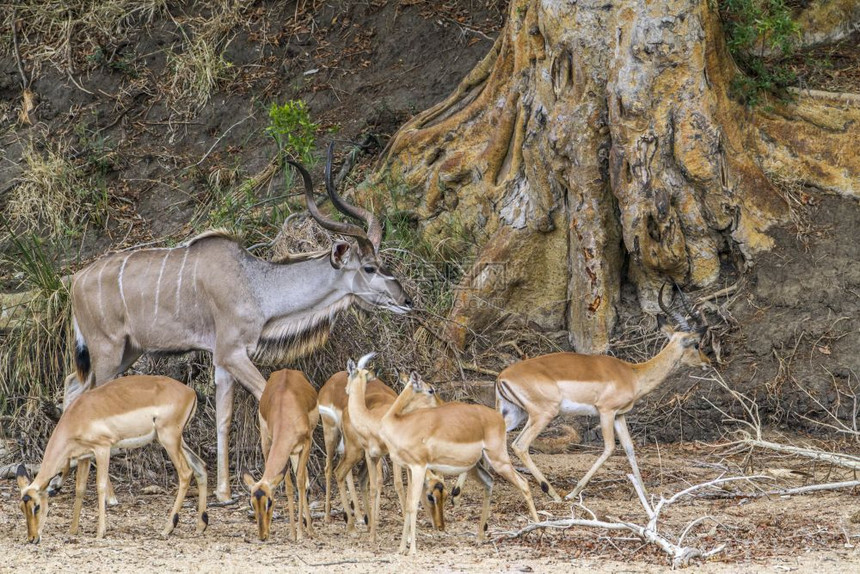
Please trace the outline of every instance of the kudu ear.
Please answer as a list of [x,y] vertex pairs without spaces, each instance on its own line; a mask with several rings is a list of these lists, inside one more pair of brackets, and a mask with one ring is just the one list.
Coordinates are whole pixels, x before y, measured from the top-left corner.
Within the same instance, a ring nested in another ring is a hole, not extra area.
[[331,264],[336,269],[340,269],[346,264],[351,246],[348,242],[338,241],[332,245],[331,254]]
[[20,464],[16,471],[16,475],[17,483],[20,489],[26,488],[32,481],[30,476],[24,464]]

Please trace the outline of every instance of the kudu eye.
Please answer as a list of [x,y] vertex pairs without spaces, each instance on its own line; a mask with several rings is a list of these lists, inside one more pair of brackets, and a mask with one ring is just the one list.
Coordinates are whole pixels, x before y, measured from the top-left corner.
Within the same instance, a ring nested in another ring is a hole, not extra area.
[[363,266],[363,271],[369,274],[375,274],[377,270],[375,267],[371,266]]

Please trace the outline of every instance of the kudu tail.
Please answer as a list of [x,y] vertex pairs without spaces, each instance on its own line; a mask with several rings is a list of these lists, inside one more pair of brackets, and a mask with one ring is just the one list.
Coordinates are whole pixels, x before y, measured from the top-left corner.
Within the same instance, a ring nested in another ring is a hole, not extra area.
[[78,382],[82,387],[86,382],[92,367],[90,354],[86,343],[80,333],[76,320],[73,319],[76,339],[75,354],[75,365]]

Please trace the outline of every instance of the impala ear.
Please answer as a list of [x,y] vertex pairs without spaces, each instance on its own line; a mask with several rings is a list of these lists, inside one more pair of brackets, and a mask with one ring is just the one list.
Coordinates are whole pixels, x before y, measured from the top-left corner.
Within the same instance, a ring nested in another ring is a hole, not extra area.
[[423,387],[423,382],[420,376],[416,371],[411,371],[409,378],[409,383],[417,390],[421,390]]
[[18,486],[22,489],[26,488],[32,481],[30,476],[24,464],[20,464],[16,471],[16,477]]
[[356,371],[356,364],[353,359],[350,358],[347,363],[347,371],[349,376],[352,376]]
[[346,264],[351,246],[348,242],[338,241],[332,245],[331,254],[331,263],[334,268],[339,269],[343,267]]
[[251,474],[247,472],[244,472],[242,477],[243,481],[243,482],[250,492],[252,488],[256,483]]
[[675,328],[670,324],[665,315],[659,314],[657,317],[657,321],[658,327],[668,338],[675,332]]

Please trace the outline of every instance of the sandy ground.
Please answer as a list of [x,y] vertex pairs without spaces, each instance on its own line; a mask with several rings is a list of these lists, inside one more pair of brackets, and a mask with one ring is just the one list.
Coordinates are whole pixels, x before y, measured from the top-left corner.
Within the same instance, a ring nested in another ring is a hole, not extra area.
[[[461,507],[447,510],[448,528],[446,533],[432,532],[423,514],[419,522],[419,556],[412,558],[396,555],[401,525],[393,490],[383,500],[381,535],[377,545],[371,544],[363,527],[351,537],[339,518],[326,525],[317,519],[315,538],[297,543],[288,540],[288,526],[281,517],[274,522],[272,537],[267,543],[257,542],[244,497],[235,506],[210,508],[211,526],[203,536],[194,536],[194,510],[188,500],[178,528],[166,541],[158,536],[172,501],[172,493],[142,495],[140,485],[118,484],[119,505],[108,510],[108,530],[105,540],[94,539],[96,515],[94,490],[87,494],[79,536],[67,535],[73,497],[67,490],[51,501],[51,511],[40,545],[26,544],[24,520],[17,507],[18,492],[14,480],[0,482],[0,572],[129,572],[133,571],[202,572],[330,571],[335,572],[581,572],[656,572],[669,570],[670,562],[661,551],[630,536],[604,530],[572,529],[562,532],[539,531],[511,540],[506,534],[527,525],[527,515],[519,494],[505,482],[496,482],[490,521],[490,542],[476,548],[474,541],[481,499],[476,485],[467,484]],[[660,524],[665,533],[677,536],[693,518],[710,516],[687,534],[686,543],[706,550],[725,543],[725,549],[707,562],[694,564],[696,572],[860,572],[860,524],[856,523],[860,504],[855,490],[802,496],[747,498],[690,498],[669,508]],[[692,484],[712,479],[742,460],[724,459],[709,444],[640,449],[639,458],[650,494],[668,496]],[[602,519],[616,517],[633,522],[645,521],[644,513],[624,475],[629,470],[624,456],[616,453],[587,489],[584,503]],[[786,477],[772,481],[773,489],[849,478],[827,468],[812,469],[808,463],[756,456],[752,472]],[[572,453],[534,457],[561,490],[569,489],[593,461],[595,450],[582,448]],[[546,518],[570,516],[569,504],[555,504],[534,488],[538,509]],[[313,500],[320,503],[322,493],[315,489]],[[736,487],[752,493],[753,486]]]

